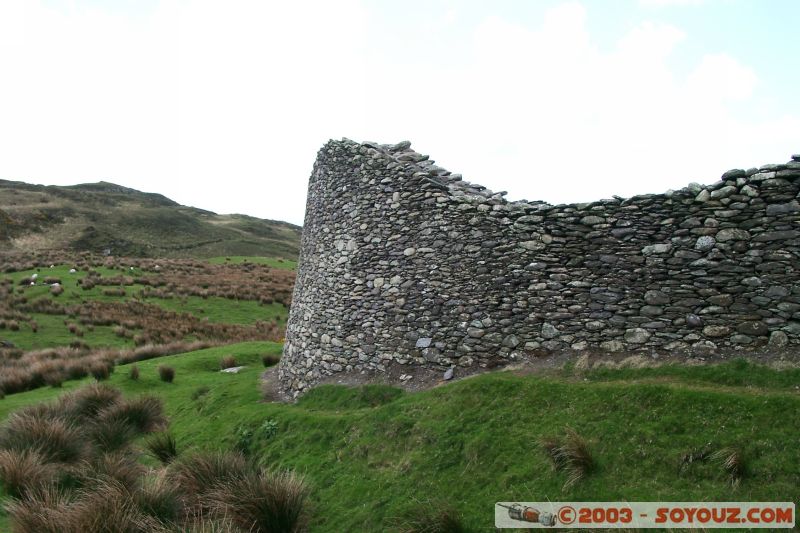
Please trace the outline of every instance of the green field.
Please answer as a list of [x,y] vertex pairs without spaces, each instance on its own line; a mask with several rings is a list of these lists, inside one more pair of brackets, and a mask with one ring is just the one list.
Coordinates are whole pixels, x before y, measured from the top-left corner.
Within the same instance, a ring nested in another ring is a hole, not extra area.
[[[409,513],[423,506],[446,504],[460,510],[469,531],[493,531],[493,503],[500,500],[675,501],[800,501],[800,418],[800,376],[797,370],[778,371],[738,361],[715,367],[663,367],[658,369],[577,371],[570,369],[547,376],[522,376],[507,372],[489,373],[413,394],[384,386],[354,388],[327,386],[315,388],[294,405],[262,402],[259,384],[261,353],[280,354],[281,344],[256,341],[140,362],[141,380],[128,380],[128,366],[119,366],[109,381],[127,394],[152,393],[163,397],[181,450],[245,448],[263,465],[293,469],[305,475],[312,488],[312,531],[390,531]],[[542,437],[560,435],[568,425],[586,439],[597,467],[571,488],[564,488],[566,474],[554,471],[540,444]],[[745,473],[738,488],[733,488],[721,466],[710,461],[680,469],[683,455],[704,448],[737,448],[744,459]],[[62,390],[42,389],[8,396],[0,402],[0,420],[21,406],[56,397]],[[219,373],[219,358],[231,354],[248,367],[238,374]],[[173,385],[158,381],[156,366],[169,363],[178,370]],[[68,382],[63,391],[79,386],[80,382]]]
[[270,257],[256,256],[222,256],[210,258],[208,261],[213,264],[223,264],[228,263],[232,264],[251,263],[267,265],[274,268],[278,268],[292,270],[296,269],[297,265],[297,260]]
[[147,298],[143,301],[154,304],[166,309],[184,313],[190,313],[200,318],[208,317],[209,322],[239,324],[253,324],[259,320],[264,321],[275,320],[280,323],[285,323],[288,316],[288,311],[285,306],[277,303],[263,305],[256,301],[234,300],[218,297],[211,297],[203,298],[195,296],[166,299],[158,298]]
[[[288,316],[288,309],[281,303],[262,304],[252,300],[240,300],[215,296],[176,296],[171,298],[141,297],[140,292],[147,287],[139,284],[118,287],[98,285],[90,289],[83,289],[77,282],[88,275],[86,271],[69,273],[71,265],[59,265],[54,267],[23,271],[3,275],[13,280],[15,292],[20,290],[29,303],[44,298],[50,298],[59,303],[68,306],[94,301],[111,302],[142,301],[170,311],[190,314],[213,323],[253,325],[258,321],[273,321],[284,325]],[[78,322],[74,317],[33,312],[27,314],[37,323],[38,329],[34,332],[29,322],[19,321],[19,330],[0,329],[0,340],[7,340],[23,350],[33,350],[65,346],[75,341],[81,341],[93,348],[120,348],[133,346],[132,339],[115,336],[112,326],[81,327],[82,337],[69,332],[67,324]],[[121,276],[141,277],[155,274],[139,269],[112,269],[99,267],[94,269],[104,278]],[[49,285],[44,284],[44,280],[49,277],[58,278],[65,292],[57,296],[51,296]],[[279,264],[278,259],[248,257],[249,260],[263,259],[262,264],[276,264],[283,268],[290,268],[289,260]],[[20,281],[31,277],[34,273],[38,274],[35,286],[20,286]],[[104,291],[121,287],[125,292],[125,296],[107,295]]]

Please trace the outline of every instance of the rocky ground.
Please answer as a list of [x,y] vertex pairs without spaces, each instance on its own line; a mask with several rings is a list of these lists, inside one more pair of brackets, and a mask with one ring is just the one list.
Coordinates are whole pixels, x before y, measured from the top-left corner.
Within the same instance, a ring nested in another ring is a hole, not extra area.
[[[715,364],[732,360],[732,356],[716,355],[707,357],[665,356],[661,355],[589,353],[561,353],[545,357],[530,355],[524,356],[505,366],[491,368],[471,367],[467,368],[453,367],[452,378],[444,379],[448,369],[392,363],[388,364],[385,372],[367,371],[341,372],[324,378],[318,383],[351,386],[358,386],[370,384],[383,384],[401,388],[408,392],[424,391],[455,380],[465,379],[489,372],[505,371],[528,375],[533,374],[550,375],[571,362],[578,371],[596,368],[638,368],[653,367],[669,364],[683,364],[693,366]],[[792,350],[753,356],[748,353],[748,359],[778,369],[795,368],[800,367],[800,352]],[[265,398],[275,401],[292,402],[291,395],[285,393],[279,386],[277,375],[277,365],[266,370],[262,376]]]

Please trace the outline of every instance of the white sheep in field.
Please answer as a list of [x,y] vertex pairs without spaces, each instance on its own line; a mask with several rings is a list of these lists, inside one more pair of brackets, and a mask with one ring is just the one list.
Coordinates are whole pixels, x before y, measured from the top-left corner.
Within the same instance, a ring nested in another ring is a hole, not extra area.
[[37,275],[39,274],[35,273],[31,275],[31,279],[34,280],[39,276]]
[[68,271],[70,272],[68,273],[73,274],[77,272],[76,269],[73,268]]
[[35,284],[34,280],[33,282],[32,280],[30,283],[30,286],[34,286]]

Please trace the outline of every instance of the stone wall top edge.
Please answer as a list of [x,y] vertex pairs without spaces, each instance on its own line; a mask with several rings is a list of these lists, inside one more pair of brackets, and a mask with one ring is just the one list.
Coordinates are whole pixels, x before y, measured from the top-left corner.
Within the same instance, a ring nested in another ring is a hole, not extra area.
[[649,203],[670,200],[700,199],[716,191],[732,185],[740,187],[751,183],[756,184],[775,179],[800,180],[800,154],[793,154],[789,162],[782,164],[769,164],[747,169],[731,169],[722,174],[718,181],[708,184],[691,183],[684,188],[660,193],[641,194],[625,198],[618,196],[588,202],[553,204],[543,201],[532,201],[524,200],[510,201],[505,198],[506,192],[495,192],[481,185],[465,181],[460,174],[453,173],[437,165],[427,155],[421,154],[412,149],[409,140],[393,144],[382,144],[370,141],[360,142],[345,138],[338,140],[331,139],[322,149],[339,146],[357,150],[363,155],[374,157],[385,157],[402,167],[411,175],[425,182],[428,186],[446,193],[452,198],[467,203],[486,203],[496,205],[499,209],[528,213],[552,211],[586,211],[598,206],[625,206],[645,202]]

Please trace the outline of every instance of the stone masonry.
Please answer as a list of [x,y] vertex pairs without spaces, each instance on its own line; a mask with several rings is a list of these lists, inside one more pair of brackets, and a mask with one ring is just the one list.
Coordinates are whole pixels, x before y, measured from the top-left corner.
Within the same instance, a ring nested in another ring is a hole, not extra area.
[[324,377],[343,371],[383,371],[388,364],[493,367],[519,357],[569,351],[682,354],[695,357],[796,349],[800,343],[800,154],[788,163],[726,172],[718,182],[707,186],[693,184],[679,191],[556,206],[541,202],[509,202],[500,194],[467,182],[411,149],[408,141],[389,146],[345,140],[329,142],[320,150],[310,180],[300,260],[279,375],[283,387],[295,397]]

